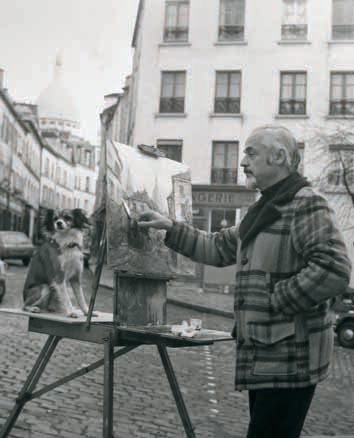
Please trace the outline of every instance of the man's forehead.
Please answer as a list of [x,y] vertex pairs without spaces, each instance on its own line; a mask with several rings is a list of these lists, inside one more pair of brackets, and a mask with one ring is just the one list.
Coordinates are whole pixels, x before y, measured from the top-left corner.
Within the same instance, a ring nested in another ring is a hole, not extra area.
[[245,148],[245,149],[250,148],[262,148],[271,146],[274,141],[273,137],[270,133],[262,131],[254,134],[251,134],[246,141]]

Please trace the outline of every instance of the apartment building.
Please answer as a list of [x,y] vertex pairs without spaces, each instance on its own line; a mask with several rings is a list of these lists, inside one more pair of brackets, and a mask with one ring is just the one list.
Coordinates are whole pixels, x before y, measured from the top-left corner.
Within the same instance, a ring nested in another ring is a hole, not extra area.
[[[256,194],[245,189],[244,178],[240,164],[245,140],[254,128],[264,124],[281,124],[292,130],[302,150],[303,159],[301,170],[308,176],[321,176],[329,160],[344,147],[347,155],[354,154],[353,144],[335,144],[320,153],[312,151],[313,135],[339,130],[352,131],[354,122],[354,0],[202,0],[140,0],[132,43],[135,50],[130,85],[129,117],[126,142],[133,145],[141,143],[152,144],[164,151],[168,157],[186,162],[192,170],[194,220],[196,225],[209,231],[214,231],[237,222],[246,207],[253,201]],[[346,210],[352,209],[351,201],[344,191],[338,169],[331,169],[340,177],[328,179],[325,191]],[[344,214],[346,223],[340,224],[350,238],[354,229],[349,214]]]
[[17,107],[11,99],[3,85],[3,71],[0,70],[0,230],[14,230],[23,231],[32,238],[34,234],[39,206],[40,186],[40,166],[42,142],[38,128],[31,117],[27,109]]

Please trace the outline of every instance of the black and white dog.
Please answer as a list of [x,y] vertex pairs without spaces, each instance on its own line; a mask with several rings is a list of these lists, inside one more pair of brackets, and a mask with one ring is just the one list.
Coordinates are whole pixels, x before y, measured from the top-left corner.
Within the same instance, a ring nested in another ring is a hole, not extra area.
[[90,225],[86,216],[82,209],[60,211],[48,210],[45,218],[44,225],[48,238],[38,249],[32,258],[24,287],[23,294],[24,305],[23,310],[34,313],[38,313],[42,311],[49,311],[75,318],[80,315],[74,311],[69,292],[68,287],[72,288],[79,307],[84,314],[88,314],[88,307],[83,292],[81,282],[83,267],[83,229]]

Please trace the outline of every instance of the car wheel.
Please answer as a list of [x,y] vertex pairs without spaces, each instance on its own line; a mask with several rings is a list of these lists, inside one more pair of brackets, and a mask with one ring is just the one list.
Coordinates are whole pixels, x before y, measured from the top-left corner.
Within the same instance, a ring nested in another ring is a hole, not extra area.
[[22,262],[24,266],[28,266],[30,262],[30,258],[28,257],[25,258],[24,259],[23,257]]
[[349,348],[354,348],[354,321],[346,321],[348,322],[343,322],[339,327],[337,331],[338,337],[338,341],[341,346]]

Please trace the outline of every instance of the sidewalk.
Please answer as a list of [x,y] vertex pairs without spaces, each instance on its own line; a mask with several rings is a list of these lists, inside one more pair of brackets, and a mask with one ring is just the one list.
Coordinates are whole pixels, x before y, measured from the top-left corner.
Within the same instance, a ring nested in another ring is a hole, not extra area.
[[[225,294],[221,293],[205,292],[192,282],[170,281],[167,288],[167,302],[171,304],[189,308],[194,310],[226,317],[233,318],[233,293]],[[100,283],[101,286],[111,289],[113,288],[113,274],[112,270],[104,266],[102,271]]]

